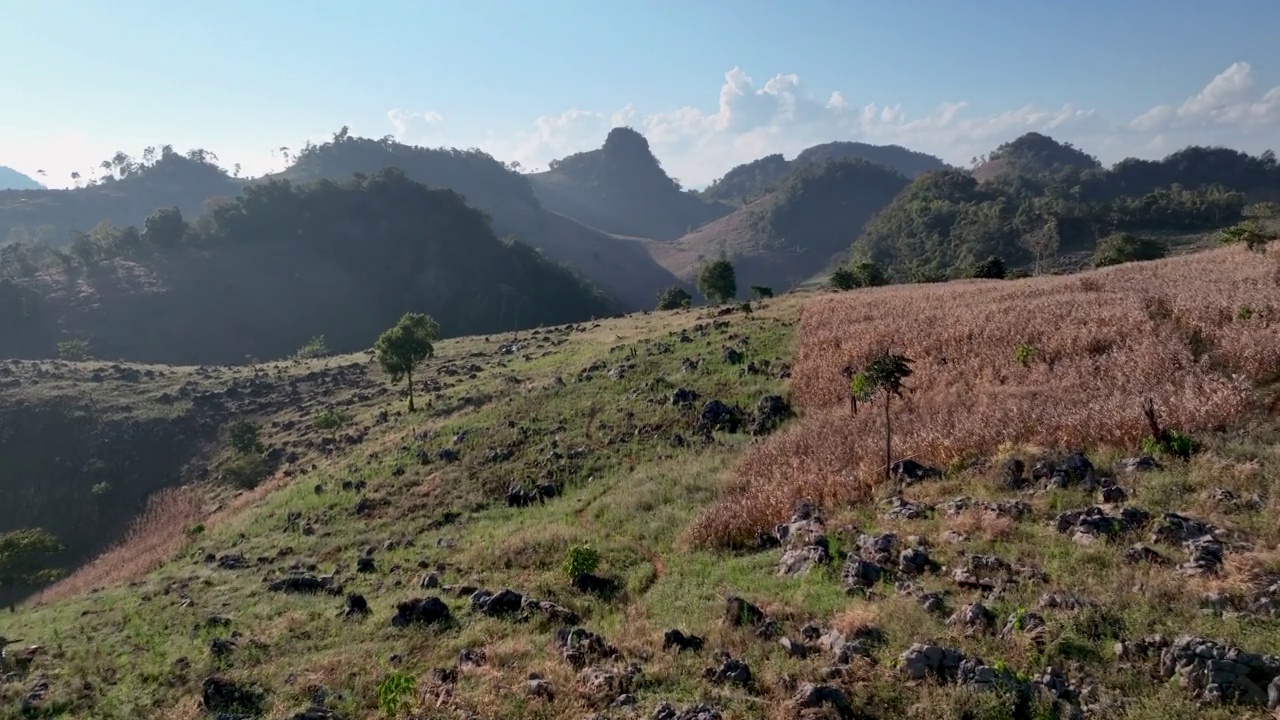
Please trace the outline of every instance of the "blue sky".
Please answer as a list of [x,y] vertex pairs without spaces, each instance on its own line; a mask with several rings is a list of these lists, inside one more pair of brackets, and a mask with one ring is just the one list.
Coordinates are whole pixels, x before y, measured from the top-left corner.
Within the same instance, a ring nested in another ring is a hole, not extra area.
[[281,165],[270,149],[323,139],[345,123],[361,136],[393,134],[414,143],[482,147],[500,158],[537,168],[564,154],[597,146],[611,125],[625,122],[646,133],[665,167],[690,185],[703,185],[735,164],[772,152],[794,153],[810,144],[839,139],[904,144],[960,163],[1030,129],[1074,141],[1109,162],[1128,155],[1157,156],[1191,142],[1226,144],[1257,152],[1280,143],[1280,66],[1273,30],[1280,26],[1280,4],[1271,0],[1073,0],[1069,2],[914,0],[910,2],[707,0],[539,0],[532,2],[337,0],[118,0],[0,1],[0,163],[30,173],[46,168],[51,186],[119,149],[136,154],[146,145],[203,146],[257,174]]

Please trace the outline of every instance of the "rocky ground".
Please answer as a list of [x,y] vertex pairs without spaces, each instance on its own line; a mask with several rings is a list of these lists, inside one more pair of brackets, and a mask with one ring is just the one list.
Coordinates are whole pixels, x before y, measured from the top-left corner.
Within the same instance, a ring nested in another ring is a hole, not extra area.
[[[185,536],[153,573],[105,579],[97,590],[26,607],[0,621],[1,633],[13,639],[0,692],[0,716],[122,718],[652,718],[659,720],[734,718],[1261,718],[1280,703],[1280,565],[1271,496],[1278,458],[1266,429],[1213,437],[1192,461],[1144,456],[1134,447],[1090,450],[1014,447],[962,467],[933,468],[911,459],[895,466],[895,480],[852,508],[800,503],[787,523],[760,530],[754,548],[733,554],[697,547],[685,532],[695,515],[719,496],[744,446],[765,441],[797,410],[787,401],[795,323],[804,298],[787,297],[745,310],[648,315],[446,343],[416,378],[420,412],[407,414],[401,387],[389,385],[365,355],[237,369],[182,369],[182,377],[221,377],[219,385],[170,383],[160,391],[218,423],[244,416],[260,422],[274,474],[255,489],[215,496],[221,507]],[[600,555],[598,568],[570,573],[564,561],[586,542]],[[352,416],[340,431],[317,430],[317,414],[339,406]],[[231,455],[215,454],[209,482]]]

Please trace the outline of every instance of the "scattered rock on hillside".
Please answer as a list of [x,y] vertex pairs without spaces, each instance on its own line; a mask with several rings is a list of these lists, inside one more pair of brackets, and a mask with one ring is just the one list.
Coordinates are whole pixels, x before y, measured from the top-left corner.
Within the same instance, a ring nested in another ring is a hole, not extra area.
[[841,586],[849,593],[863,592],[871,588],[879,582],[884,573],[884,568],[873,562],[864,559],[856,555],[850,555],[841,571]]
[[668,702],[663,701],[657,706],[651,715],[651,720],[721,720],[722,716],[719,710],[713,707],[702,704],[693,705],[682,709],[678,709]]
[[243,554],[237,553],[226,553],[217,557],[216,562],[217,567],[221,569],[234,570],[249,568],[250,564]]
[[799,503],[789,522],[775,527],[772,542],[782,544],[786,549],[779,561],[777,574],[794,576],[806,573],[815,565],[830,563],[829,542],[825,532],[825,525],[812,501],[806,500]]
[[730,625],[737,627],[754,627],[760,625],[765,619],[764,613],[756,606],[750,602],[738,596],[730,596],[726,601],[725,621]]
[[793,703],[799,711],[829,709],[841,718],[851,718],[854,714],[853,709],[845,692],[834,685],[805,682],[800,685],[793,696]]
[[529,696],[544,699],[548,701],[554,700],[554,689],[550,682],[543,679],[536,673],[530,673],[526,682],[526,691]]
[[236,717],[256,717],[262,712],[265,699],[264,694],[256,688],[238,684],[228,679],[216,676],[211,676],[202,681],[201,694],[203,705],[208,712],[217,715]]
[[333,576],[318,576],[307,574],[293,575],[269,582],[268,589],[274,592],[301,593],[314,593],[323,591],[336,592],[340,590],[335,584]]
[[574,667],[581,668],[589,661],[602,660],[616,657],[620,654],[617,649],[605,642],[604,638],[581,627],[561,628],[556,632],[555,639],[565,661]]
[[948,625],[961,628],[967,634],[981,634],[992,630],[996,619],[994,613],[981,603],[972,603],[960,607],[951,617],[948,621]]
[[[1280,657],[1249,653],[1239,648],[1192,636],[1181,636],[1160,654],[1160,674],[1167,679],[1176,676],[1196,699],[1208,703],[1234,702],[1246,705],[1280,707],[1280,683],[1276,682],[1280,674]],[[1269,692],[1274,682],[1277,686],[1274,691]]]
[[705,639],[699,636],[691,634],[686,634],[677,629],[672,629],[664,633],[663,646],[664,650],[674,649],[678,652],[685,651],[696,652],[700,652],[703,648],[705,644]]
[[1209,535],[1216,535],[1218,531],[1214,526],[1203,521],[1173,513],[1164,513],[1154,526],[1151,535],[1152,542],[1177,545]]
[[752,678],[752,673],[749,667],[744,661],[732,657],[723,652],[720,665],[709,667],[704,670],[704,677],[715,684],[734,684],[744,687],[750,685]]
[[886,519],[919,520],[927,519],[933,511],[933,507],[927,504],[907,500],[899,495],[895,495],[888,501],[889,509],[882,515]]
[[924,465],[914,460],[908,459],[895,462],[891,465],[891,471],[901,484],[908,485],[913,484],[927,480],[941,478],[943,473],[938,468]]
[[404,627],[412,625],[429,625],[446,620],[451,616],[448,606],[436,596],[412,599],[397,604],[397,614],[391,619],[391,624],[396,627]]
[[728,405],[717,399],[713,399],[704,405],[694,430],[700,434],[709,435],[714,431],[733,433],[740,432],[745,422],[742,413],[739,409]]
[[671,406],[682,407],[691,405],[697,401],[700,396],[698,392],[692,389],[684,388],[679,388],[672,392],[670,399]]
[[752,435],[763,435],[771,432],[793,416],[792,408],[784,397],[777,395],[768,395],[761,398],[756,407],[750,430]]
[[357,594],[352,594],[347,596],[343,614],[347,617],[366,616],[370,613],[370,609],[366,600],[363,595]]
[[1222,565],[1224,548],[1223,543],[1210,535],[1207,535],[1187,542],[1183,545],[1189,552],[1189,560],[1179,567],[1179,573],[1189,576],[1196,576],[1217,574]]
[[1161,553],[1147,545],[1141,543],[1137,543],[1126,548],[1123,556],[1126,562],[1133,564],[1144,563],[1163,565],[1169,562]]
[[1150,521],[1150,514],[1138,508],[1125,507],[1116,515],[1109,514],[1096,505],[1088,508],[1060,513],[1054,520],[1054,525],[1058,532],[1071,535],[1072,540],[1080,544],[1089,544],[1098,540],[1110,539],[1144,526]]

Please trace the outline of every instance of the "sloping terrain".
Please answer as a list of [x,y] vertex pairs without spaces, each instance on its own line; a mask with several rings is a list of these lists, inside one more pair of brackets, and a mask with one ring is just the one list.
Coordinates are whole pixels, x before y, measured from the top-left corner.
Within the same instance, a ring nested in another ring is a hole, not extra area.
[[1062,143],[1039,133],[1031,132],[1007,143],[1002,144],[972,171],[973,176],[980,181],[989,181],[1001,175],[1020,175],[1029,176],[1058,175],[1071,170],[1084,171],[1102,169],[1101,165],[1097,159],[1067,143]]
[[[0,713],[103,718],[299,717],[676,718],[1262,718],[1280,672],[1275,586],[1280,577],[1275,512],[1280,466],[1270,412],[1280,348],[1274,259],[1235,248],[1065,277],[888,288],[826,296],[790,295],[743,312],[658,313],[510,335],[446,341],[417,377],[424,410],[405,413],[401,386],[374,393],[379,375],[358,356],[321,361],[369,368],[335,384],[370,389],[346,394],[350,422],[323,462],[300,460],[176,538],[154,572],[96,570],[92,584],[70,580],[4,620],[4,635],[39,644],[0,686]],[[875,398],[851,416],[843,367],[884,343],[915,360],[903,397],[891,403],[897,478],[883,482],[883,398]],[[302,386],[288,416],[260,418],[264,443],[305,430],[318,448],[320,403]],[[1143,441],[1147,396],[1160,423],[1190,459]],[[281,364],[259,372],[260,381],[288,386],[308,369]],[[597,551],[599,567],[573,576],[585,558]],[[799,418],[786,423],[788,395]]]
[[729,213],[733,207],[705,200],[696,193],[683,191],[662,169],[644,137],[630,128],[613,128],[600,149],[576,154],[551,163],[549,171],[528,175],[535,193],[543,206],[593,228],[619,235],[649,238],[662,241],[673,240],[704,224]]
[[654,257],[679,277],[687,280],[695,278],[702,263],[725,255],[734,262],[740,292],[745,295],[750,284],[784,289],[794,287],[828,266],[836,256],[845,252],[867,222],[906,187],[907,179],[887,168],[861,160],[844,160],[804,166],[790,173],[775,191],[681,238],[669,247],[652,246]]
[[41,189],[43,186],[34,179],[6,166],[0,166],[0,191],[9,190],[30,190]]

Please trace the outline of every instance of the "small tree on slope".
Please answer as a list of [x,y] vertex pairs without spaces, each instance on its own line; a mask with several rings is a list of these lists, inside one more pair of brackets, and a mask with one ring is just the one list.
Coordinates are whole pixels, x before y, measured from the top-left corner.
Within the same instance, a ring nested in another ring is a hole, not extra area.
[[721,259],[710,263],[704,266],[699,275],[697,285],[699,291],[711,301],[717,304],[722,303],[734,298],[737,293],[735,269],[728,260]]
[[415,411],[412,376],[413,368],[423,360],[434,356],[433,341],[438,338],[439,326],[434,320],[425,314],[411,312],[404,314],[397,324],[383,333],[376,342],[375,349],[378,362],[394,383],[406,378],[409,392],[408,408],[410,412]]
[[851,375],[849,386],[855,413],[857,399],[869,403],[878,392],[884,395],[885,421],[885,478],[887,482],[891,477],[892,455],[890,406],[893,396],[901,397],[903,386],[901,382],[912,374],[910,365],[913,361],[905,356],[891,353],[887,349],[873,353],[862,370]]

